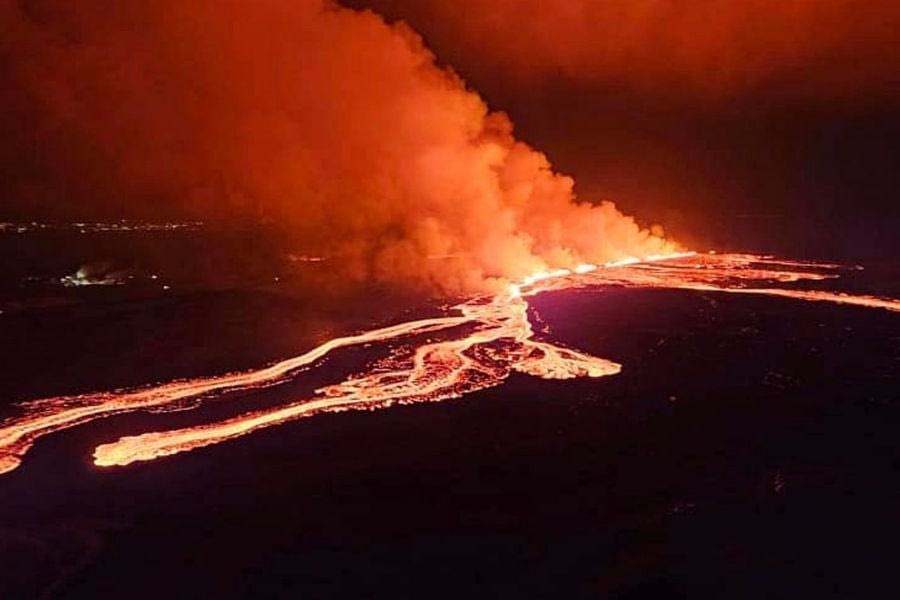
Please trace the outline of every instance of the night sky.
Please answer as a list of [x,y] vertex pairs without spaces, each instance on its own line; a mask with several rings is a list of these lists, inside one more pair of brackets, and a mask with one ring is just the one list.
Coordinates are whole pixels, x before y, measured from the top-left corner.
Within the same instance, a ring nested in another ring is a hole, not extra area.
[[[440,60],[453,68],[494,107],[509,112],[519,136],[547,153],[556,167],[574,176],[580,197],[611,199],[633,215],[662,224],[680,238],[697,245],[754,248],[784,252],[886,258],[900,250],[895,233],[900,222],[900,204],[897,199],[900,147],[900,9],[892,2],[680,2],[540,2],[526,3],[465,1],[450,8],[434,0],[354,0],[346,4],[369,7],[393,19],[404,19],[421,32]],[[617,54],[603,42],[608,39],[629,44],[631,54]],[[536,42],[534,32],[552,31]]]
[[846,0],[0,0],[0,344],[0,598],[197,597],[345,597],[894,598],[897,519],[900,410],[900,205],[900,2]]
[[[574,176],[578,197],[588,201],[610,200],[644,224],[658,223],[689,246],[752,249],[802,255],[886,258],[899,250],[894,234],[900,214],[896,199],[900,109],[900,9],[892,2],[744,0],[723,6],[715,2],[543,2],[399,0],[344,0],[346,6],[372,9],[391,22],[403,20],[421,34],[441,65],[451,68],[494,109],[509,113],[518,137],[547,155],[557,171]],[[6,131],[0,162],[8,218],[178,214],[185,205],[158,200],[170,191],[121,190],[106,174],[117,157],[88,131],[48,122],[40,96],[59,94],[60,86],[49,77],[31,38],[12,36],[0,48],[4,84],[2,128]],[[73,15],[51,0],[7,2],[3,12],[55,39],[95,38],[101,55],[120,38],[142,28],[140,15],[129,14],[108,29],[80,30]],[[68,156],[62,168],[57,157]]]

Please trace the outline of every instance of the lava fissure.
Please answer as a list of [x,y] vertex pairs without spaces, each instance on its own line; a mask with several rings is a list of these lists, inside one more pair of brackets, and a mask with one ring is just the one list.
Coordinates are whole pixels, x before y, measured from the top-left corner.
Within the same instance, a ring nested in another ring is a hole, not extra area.
[[446,400],[500,384],[514,371],[549,379],[607,376],[622,370],[618,363],[535,339],[526,297],[545,291],[588,286],[614,286],[678,289],[764,295],[811,301],[821,301],[900,311],[900,300],[828,291],[772,287],[801,282],[822,282],[838,276],[839,265],[776,259],[744,254],[681,254],[622,260],[601,266],[587,265],[535,274],[491,297],[477,297],[452,308],[459,314],[413,321],[331,340],[303,354],[258,370],[175,382],[134,391],[51,398],[20,404],[24,415],[0,423],[0,474],[14,470],[39,437],[87,422],[137,410],[164,412],[197,408],[210,394],[275,385],[303,375],[300,370],[318,368],[315,362],[337,348],[390,341],[443,330],[448,339],[428,340],[415,347],[398,346],[364,372],[318,389],[315,396],[272,408],[253,411],[212,423],[123,437],[95,448],[94,463],[100,466],[124,465],[171,455],[233,439],[267,427],[328,411],[380,409],[396,404]]

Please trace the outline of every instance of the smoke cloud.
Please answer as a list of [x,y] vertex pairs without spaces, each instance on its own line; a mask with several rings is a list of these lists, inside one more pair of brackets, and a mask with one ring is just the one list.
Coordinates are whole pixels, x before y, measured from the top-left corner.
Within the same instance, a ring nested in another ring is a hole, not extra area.
[[0,12],[5,31],[0,46],[4,83],[2,129],[9,141],[1,158],[9,197],[34,204],[105,205],[127,209],[134,204],[162,212],[173,205],[216,218],[268,219],[290,234],[291,243],[310,252],[340,258],[352,277],[426,286],[447,293],[479,291],[542,270],[674,250],[658,230],[646,231],[610,204],[578,203],[571,178],[555,173],[545,156],[513,138],[511,121],[502,113],[494,112],[451,71],[435,66],[435,58],[415,32],[402,23],[389,25],[375,13],[355,11],[317,0],[212,0],[109,3],[105,1],[3,0]]
[[695,102],[759,94],[809,102],[824,98],[876,103],[896,94],[900,80],[897,58],[900,54],[900,4],[892,0],[697,0],[430,0],[350,0],[355,5],[369,5],[391,16],[403,15],[442,51],[449,50],[449,61],[495,72],[501,70],[511,79],[532,87],[535,82],[560,77],[579,82],[605,85],[611,94],[623,90]]

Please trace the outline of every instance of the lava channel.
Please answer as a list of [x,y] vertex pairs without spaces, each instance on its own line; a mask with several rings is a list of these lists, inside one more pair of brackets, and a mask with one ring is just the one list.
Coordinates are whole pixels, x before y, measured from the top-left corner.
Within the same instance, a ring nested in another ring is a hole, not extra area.
[[96,448],[93,461],[99,466],[128,465],[223,442],[269,427],[323,412],[381,409],[396,404],[446,400],[500,384],[514,371],[549,379],[599,377],[619,373],[621,364],[535,339],[525,298],[544,291],[589,286],[616,286],[767,295],[810,301],[821,301],[900,311],[900,299],[783,287],[798,282],[822,281],[837,278],[841,265],[785,260],[746,254],[682,254],[620,260],[600,266],[587,264],[534,275],[492,297],[478,297],[453,307],[456,314],[408,322],[331,340],[299,356],[257,370],[181,381],[130,391],[50,398],[18,404],[22,415],[0,422],[0,474],[14,470],[39,437],[80,424],[132,411],[168,412],[195,408],[215,393],[276,385],[300,376],[302,368],[316,369],[314,362],[336,349],[364,344],[391,342],[416,335],[440,331],[451,334],[447,340],[424,343],[405,354],[380,361],[366,371],[317,390],[315,396],[268,409],[254,411],[213,423],[124,437]]

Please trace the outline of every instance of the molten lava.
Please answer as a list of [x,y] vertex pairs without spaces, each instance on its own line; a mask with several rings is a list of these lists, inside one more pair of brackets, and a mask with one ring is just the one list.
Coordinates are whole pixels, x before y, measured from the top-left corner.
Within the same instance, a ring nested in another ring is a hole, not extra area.
[[[400,404],[449,399],[502,383],[514,370],[547,379],[612,376],[621,370],[620,364],[535,339],[526,298],[543,291],[588,286],[648,287],[765,295],[854,305],[900,312],[900,299],[783,287],[796,282],[829,280],[838,276],[839,265],[781,260],[752,255],[683,253],[618,261],[601,266],[586,264],[573,268],[535,274],[492,297],[476,297],[455,307],[455,314],[403,323],[329,341],[301,355],[258,370],[182,381],[135,390],[42,399],[18,405],[23,414],[0,423],[0,473],[12,472],[39,437],[90,421],[133,411],[165,412],[195,408],[215,393],[272,386],[300,377],[302,368],[316,368],[318,359],[339,348],[375,343],[398,344],[394,354],[342,382],[319,389],[316,396],[206,424],[129,436],[98,446],[93,454],[97,466],[125,465],[200,448],[245,435],[257,430],[326,411],[369,410]],[[406,349],[400,343],[412,337],[440,332],[443,338]]]

